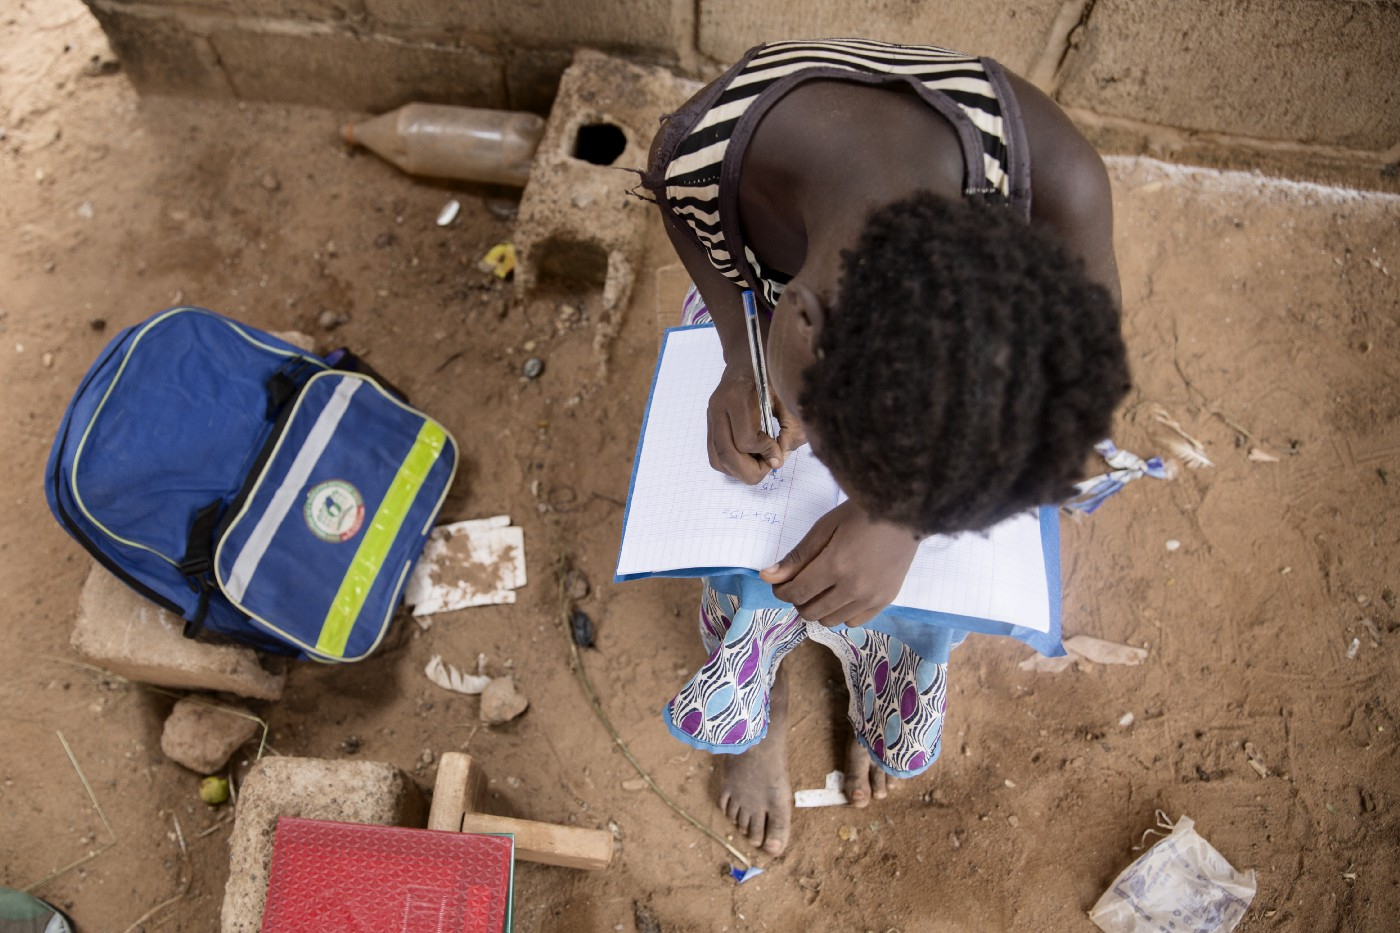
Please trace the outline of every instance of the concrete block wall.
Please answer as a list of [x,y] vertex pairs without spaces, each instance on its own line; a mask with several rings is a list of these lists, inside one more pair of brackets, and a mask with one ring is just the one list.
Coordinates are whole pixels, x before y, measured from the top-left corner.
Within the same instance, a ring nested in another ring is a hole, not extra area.
[[368,111],[386,110],[413,100],[548,112],[561,75],[578,47],[593,48],[643,64],[664,65],[687,77],[710,78],[752,45],[769,38],[840,35],[937,44],[995,57],[1051,93],[1104,152],[1131,153],[1400,191],[1400,3],[1395,0],[991,0],[872,0],[858,4],[837,0],[474,0],[88,0],[130,77],[142,92],[232,96]]

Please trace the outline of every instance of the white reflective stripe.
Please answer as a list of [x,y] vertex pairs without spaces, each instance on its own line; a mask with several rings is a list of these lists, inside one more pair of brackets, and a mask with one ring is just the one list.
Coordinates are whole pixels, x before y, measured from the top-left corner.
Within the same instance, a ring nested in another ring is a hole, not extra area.
[[284,479],[251,532],[224,584],[225,593],[235,602],[241,602],[262,558],[283,521],[296,504],[302,490],[348,408],[351,398],[362,384],[357,378],[342,378],[329,401],[319,415]]

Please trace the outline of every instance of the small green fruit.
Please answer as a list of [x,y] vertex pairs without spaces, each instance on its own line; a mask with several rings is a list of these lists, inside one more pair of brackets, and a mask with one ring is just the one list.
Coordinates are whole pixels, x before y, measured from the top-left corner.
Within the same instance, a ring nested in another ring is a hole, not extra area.
[[229,800],[229,783],[225,778],[214,776],[209,776],[202,779],[199,790],[200,799],[205,803],[211,806],[221,805]]

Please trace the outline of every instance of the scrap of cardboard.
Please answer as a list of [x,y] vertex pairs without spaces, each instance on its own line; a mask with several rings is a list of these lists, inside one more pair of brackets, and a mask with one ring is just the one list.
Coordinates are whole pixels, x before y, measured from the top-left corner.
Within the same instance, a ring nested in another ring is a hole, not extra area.
[[405,601],[413,606],[412,615],[419,617],[473,606],[515,603],[515,590],[527,582],[522,528],[510,526],[510,517],[503,515],[490,518],[458,522],[437,527],[432,531],[406,588]]

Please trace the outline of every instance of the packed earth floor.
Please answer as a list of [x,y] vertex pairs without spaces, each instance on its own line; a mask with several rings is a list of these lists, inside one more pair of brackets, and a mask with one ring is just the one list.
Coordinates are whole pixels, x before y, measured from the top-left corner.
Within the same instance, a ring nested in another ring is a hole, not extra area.
[[[1174,438],[1159,410],[1200,441],[1211,465],[1133,483],[1089,519],[1063,519],[1064,630],[1147,649],[1141,666],[1077,663],[1056,673],[1021,668],[1030,651],[1011,641],[976,636],[954,653],[943,760],[869,808],[799,810],[788,852],[743,886],[729,878],[729,855],[645,790],[596,717],[572,672],[553,568],[564,559],[587,573],[598,644],[583,659],[605,712],[662,790],[721,835],[715,761],[672,740],[657,713],[704,657],[695,632],[697,582],[611,583],[630,469],[660,331],[674,315],[678,269],[659,228],[620,334],[601,359],[592,339],[596,292],[546,292],[521,301],[477,262],[512,233],[506,193],[416,180],[338,141],[336,129],[354,114],[251,103],[137,97],[87,10],[76,0],[24,0],[0,13],[0,407],[5,445],[0,555],[0,884],[22,889],[97,850],[100,854],[36,887],[87,931],[218,930],[232,812],[199,801],[199,777],[161,755],[159,731],[175,697],[83,666],[68,644],[79,592],[92,562],[47,514],[42,471],[64,405],[96,354],[117,331],[177,302],[207,307],[270,330],[295,330],[360,352],[458,437],[464,461],[443,520],[507,514],[525,530],[529,580],[516,603],[440,615],[426,632],[405,619],[379,655],[349,667],[295,666],[282,701],[254,706],[270,727],[266,754],[389,761],[430,789],[439,755],[464,748],[488,769],[492,811],[615,832],[615,864],[598,873],[522,864],[517,874],[516,927],[523,931],[1092,931],[1086,913],[1163,815],[1185,817],[1237,868],[1257,871],[1258,891],[1241,931],[1384,930],[1400,915],[1400,773],[1396,689],[1400,663],[1400,356],[1400,201],[1395,197],[1178,167],[1146,159],[1110,158],[1133,387],[1114,436],[1129,451],[1169,456]],[[814,648],[793,655],[793,786],[816,787],[842,762],[844,689],[834,662]],[[442,691],[422,673],[431,656],[514,676],[531,707],[507,726],[482,726],[474,698]],[[438,211],[454,196],[464,207],[452,226],[436,226]],[[251,744],[231,763],[235,784],[258,750]],[[539,379],[520,378],[528,356],[545,360]]]

